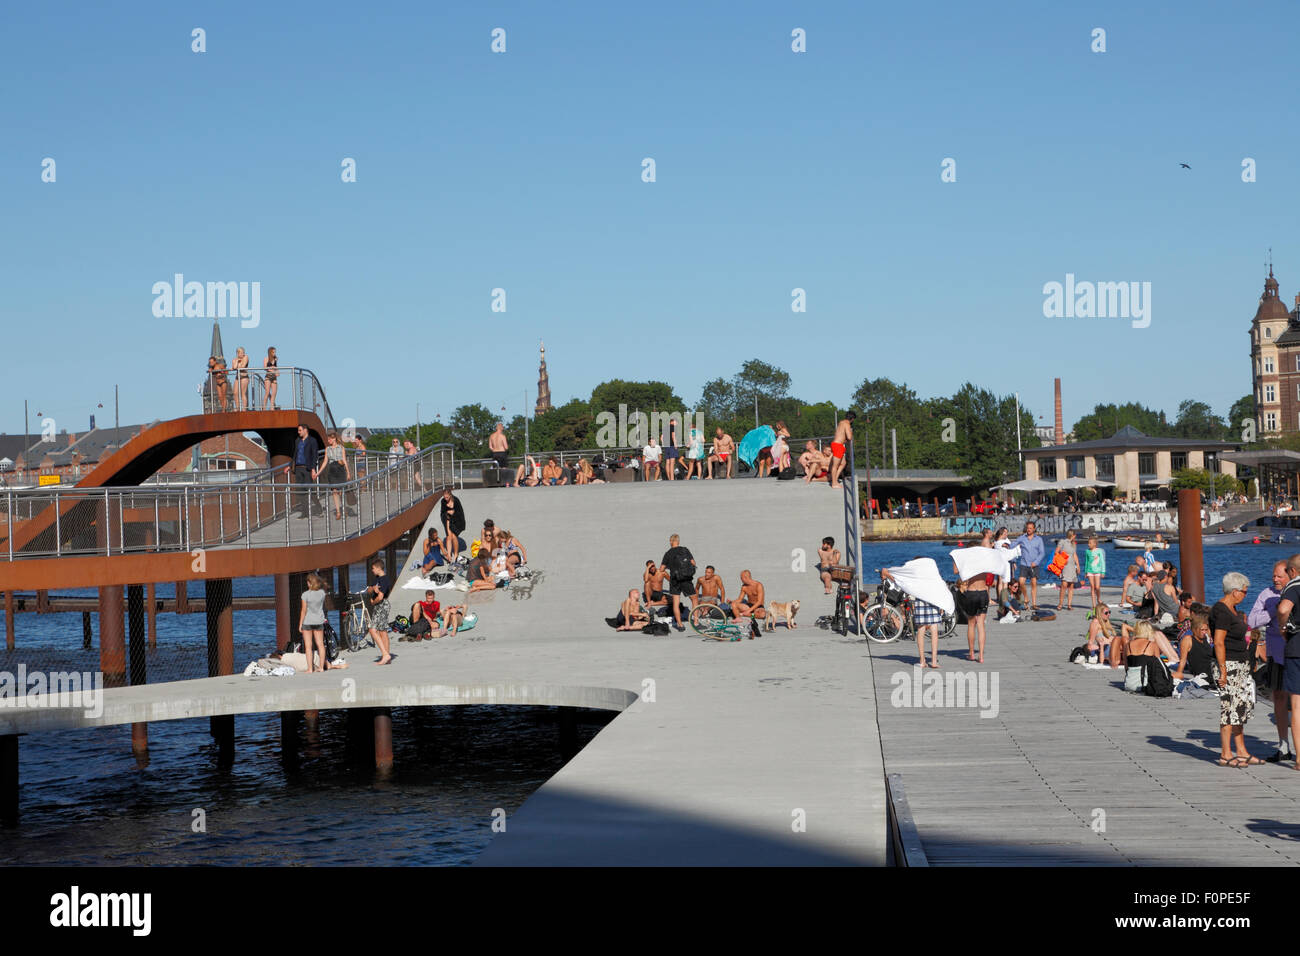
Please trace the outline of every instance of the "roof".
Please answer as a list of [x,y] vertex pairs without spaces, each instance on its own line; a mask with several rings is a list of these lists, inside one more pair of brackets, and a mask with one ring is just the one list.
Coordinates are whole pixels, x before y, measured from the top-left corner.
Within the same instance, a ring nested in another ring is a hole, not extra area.
[[1213,450],[1238,448],[1239,443],[1202,439],[1188,439],[1172,437],[1158,437],[1148,436],[1131,426],[1125,426],[1110,437],[1082,442],[1074,442],[1032,449],[1023,449],[1024,456],[1030,458],[1068,456],[1078,452],[1102,452],[1107,451],[1200,449]]

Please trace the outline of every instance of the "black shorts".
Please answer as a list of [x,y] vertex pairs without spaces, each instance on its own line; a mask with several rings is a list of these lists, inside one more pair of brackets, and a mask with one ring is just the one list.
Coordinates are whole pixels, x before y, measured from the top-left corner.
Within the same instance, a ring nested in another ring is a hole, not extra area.
[[491,452],[491,458],[502,468],[506,468],[508,465],[508,451],[503,451],[501,452]]
[[669,582],[668,593],[684,596],[695,595],[695,587],[692,578],[678,579],[673,578]]
[[989,604],[989,593],[987,589],[969,590],[961,594],[963,610],[968,618],[986,614]]

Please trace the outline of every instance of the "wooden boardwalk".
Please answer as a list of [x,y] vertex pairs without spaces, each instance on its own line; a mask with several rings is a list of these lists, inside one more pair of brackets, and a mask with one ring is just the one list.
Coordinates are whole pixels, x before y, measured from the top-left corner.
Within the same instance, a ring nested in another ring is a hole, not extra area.
[[[913,672],[916,643],[873,646],[871,655],[886,773],[900,773],[930,865],[1230,865],[1237,866],[1292,865],[1300,861],[1300,775],[1287,763],[1239,769],[1219,768],[1218,699],[1157,699],[1123,692],[1121,670],[1094,670],[1065,662],[1070,648],[1083,642],[1086,610],[1041,623],[989,624],[985,665],[967,663],[965,627],[940,644],[940,672],[985,672],[998,675],[998,713],[982,718],[976,708],[893,706],[897,672]],[[1276,749],[1271,702],[1261,698],[1245,733],[1251,753],[1263,759]]]

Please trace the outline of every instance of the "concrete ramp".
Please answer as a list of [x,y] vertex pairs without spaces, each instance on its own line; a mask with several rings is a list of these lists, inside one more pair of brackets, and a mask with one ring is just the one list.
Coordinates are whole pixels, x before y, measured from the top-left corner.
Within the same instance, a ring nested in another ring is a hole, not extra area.
[[[886,799],[870,659],[863,644],[813,626],[832,607],[814,571],[817,544],[825,534],[842,541],[841,497],[825,487],[751,480],[460,491],[471,540],[487,516],[522,540],[539,578],[530,590],[499,590],[475,605],[481,621],[475,630],[448,640],[395,645],[400,657],[393,668],[460,685],[514,683],[531,687],[534,698],[580,707],[627,690],[637,695],[632,704],[510,818],[478,862],[489,865],[603,865],[816,864],[883,865],[886,860]],[[713,564],[733,596],[744,568],[765,584],[769,600],[801,600],[797,626],[733,643],[702,641],[692,630],[662,638],[616,632],[604,624],[629,588],[640,587],[645,560],[661,560],[675,531],[702,567]],[[397,590],[394,613],[404,613],[419,591]]]

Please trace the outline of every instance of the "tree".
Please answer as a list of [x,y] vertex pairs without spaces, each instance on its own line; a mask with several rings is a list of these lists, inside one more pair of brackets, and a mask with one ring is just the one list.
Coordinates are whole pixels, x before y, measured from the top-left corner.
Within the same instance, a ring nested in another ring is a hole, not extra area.
[[615,379],[598,385],[593,389],[589,403],[590,412],[594,416],[606,411],[618,416],[620,404],[626,406],[629,413],[639,410],[648,414],[654,411],[669,411],[683,413],[687,410],[682,400],[668,384],[657,381],[638,382]]
[[[1254,433],[1257,411],[1253,394],[1248,394],[1235,402],[1230,409],[1227,422],[1229,434],[1228,440],[1234,440],[1233,435],[1241,435],[1244,442],[1245,435]],[[1251,422],[1251,431],[1247,431],[1247,421]]]
[[457,456],[472,459],[481,459],[487,456],[487,439],[499,419],[488,409],[479,403],[459,406],[452,415],[449,432]]
[[1200,489],[1206,496],[1241,493],[1242,486],[1240,481],[1233,477],[1218,473],[1212,475],[1210,471],[1202,468],[1189,468],[1176,471],[1172,477],[1171,487],[1176,490],[1194,488]]
[[1211,407],[1204,402],[1188,399],[1180,403],[1174,429],[1178,437],[1221,440],[1226,432],[1226,426],[1222,419],[1213,414]]
[[1174,437],[1176,430],[1168,422],[1164,412],[1151,409],[1137,403],[1126,403],[1122,405],[1098,404],[1092,412],[1077,421],[1072,430],[1075,441],[1087,441],[1108,438],[1126,425],[1131,426],[1146,435],[1156,437]]

